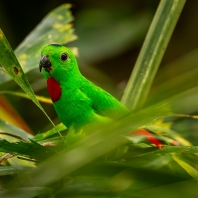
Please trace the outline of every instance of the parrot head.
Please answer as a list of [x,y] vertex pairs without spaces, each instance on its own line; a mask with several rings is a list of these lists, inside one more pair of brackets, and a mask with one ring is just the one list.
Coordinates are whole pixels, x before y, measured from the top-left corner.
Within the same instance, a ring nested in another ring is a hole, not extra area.
[[78,73],[79,71],[77,65],[76,59],[72,52],[67,48],[64,46],[57,44],[51,44],[44,46],[41,51],[41,57],[39,65],[39,70],[43,72],[45,77],[48,79],[50,77],[59,77],[67,75],[74,75],[74,73]]
[[49,93],[50,96],[53,102],[54,102],[58,101],[61,97],[62,93],[64,93],[63,89],[66,89],[66,87],[71,87],[75,85],[73,84],[78,84],[78,82],[81,78],[81,74],[78,68],[77,62],[75,57],[71,51],[67,48],[64,46],[56,44],[50,44],[48,45],[43,47],[41,51],[41,59],[39,65],[39,70],[43,72],[44,76],[47,80],[47,85]]

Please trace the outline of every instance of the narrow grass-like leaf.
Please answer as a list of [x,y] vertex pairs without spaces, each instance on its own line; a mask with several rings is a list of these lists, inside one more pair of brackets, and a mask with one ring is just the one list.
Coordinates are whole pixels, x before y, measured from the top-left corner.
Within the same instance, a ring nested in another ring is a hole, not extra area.
[[57,134],[57,130],[60,132],[67,129],[65,125],[62,123],[58,124],[60,125],[56,125],[56,128],[52,128],[52,129],[44,133],[38,133],[34,138],[35,141],[40,141],[45,139],[55,134],[56,132]]
[[154,18],[147,35],[141,51],[134,68],[134,70],[127,85],[125,92],[122,99],[122,103],[126,105],[130,110],[134,111],[141,108],[144,104],[154,77],[160,64],[162,58],[171,36],[180,14],[185,3],[185,0],[177,1],[172,1],[162,0],[160,3],[157,11]]
[[181,153],[179,154],[183,153],[181,154],[190,153],[197,153],[198,151],[198,146],[165,146],[162,150],[158,150],[142,154],[138,155],[139,156],[144,156],[153,154],[158,155],[156,154],[161,154],[163,155],[173,153]]
[[[2,90],[4,91],[0,91],[0,94],[7,94],[20,97],[28,99],[30,99],[26,93],[20,92],[10,91]],[[46,97],[35,95],[38,101],[41,102],[49,104],[53,104],[52,103],[51,99]]]
[[9,153],[18,155],[23,156],[37,160],[41,161],[55,153],[51,150],[46,147],[43,146],[39,144],[32,140],[29,142],[22,142],[24,141],[16,142],[8,142],[7,140],[1,139],[0,140],[0,152]]
[[1,30],[0,31],[0,68],[1,66],[3,71],[4,69],[8,75],[9,74],[17,83],[27,94],[36,105],[40,108],[50,121],[54,127],[54,125],[53,122],[51,120],[44,110],[43,108],[38,101],[29,83],[27,78],[24,73],[13,51],[9,43]]
[[196,180],[198,180],[198,173],[197,169],[196,169],[186,162],[182,160],[178,157],[177,156],[173,156],[174,161],[180,166],[191,176]]

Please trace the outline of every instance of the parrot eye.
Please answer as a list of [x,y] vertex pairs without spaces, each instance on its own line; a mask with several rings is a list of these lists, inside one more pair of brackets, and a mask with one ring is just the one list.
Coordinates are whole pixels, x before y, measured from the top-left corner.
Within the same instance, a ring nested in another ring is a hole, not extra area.
[[66,53],[62,53],[60,57],[61,61],[66,61],[68,59],[68,55]]

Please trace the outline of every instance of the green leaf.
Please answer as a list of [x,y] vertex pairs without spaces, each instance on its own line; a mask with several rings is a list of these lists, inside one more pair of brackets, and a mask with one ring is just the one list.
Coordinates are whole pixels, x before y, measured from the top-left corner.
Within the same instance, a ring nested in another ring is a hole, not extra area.
[[70,4],[65,4],[57,8],[48,14],[41,22],[26,38],[17,48],[15,51],[16,55],[18,58],[25,72],[26,72],[37,67],[39,62],[40,56],[40,49],[45,45],[51,43],[59,43],[64,44],[72,41],[76,39],[76,37],[74,34],[74,29],[73,29],[71,24],[68,24],[73,21],[73,18],[70,11],[69,10],[71,6]]
[[185,3],[185,0],[177,1],[170,1],[162,0],[159,5],[156,13],[152,23],[147,34],[146,38],[138,58],[132,74],[126,88],[125,93],[123,96],[122,101],[123,104],[133,111],[140,109],[144,104],[151,86],[153,80],[161,61],[177,21]]
[[52,129],[44,133],[38,133],[34,138],[35,141],[41,141],[49,137],[50,136],[55,135],[53,134],[57,133],[57,130],[60,132],[66,129],[67,129],[65,125],[62,123],[58,124],[60,125],[56,125],[56,128],[52,128]]
[[196,169],[186,162],[180,159],[176,156],[173,156],[174,161],[178,163],[177,164],[183,168],[186,172],[196,180],[198,180],[198,173],[197,169]]
[[180,134],[175,131],[171,129],[158,126],[150,125],[152,126],[146,126],[146,128],[153,132],[159,134],[157,133],[161,134],[160,133],[163,135],[162,138],[167,137],[177,141],[180,144],[178,145],[187,146],[191,146],[192,144],[187,140],[182,137],[181,136]]
[[[24,139],[22,140],[27,141],[32,138],[33,138],[33,135],[30,134],[17,127],[7,123],[2,120],[0,120],[0,133],[1,131],[0,138],[3,139],[4,139],[10,142],[15,142],[20,140],[18,139]],[[19,160],[16,158],[10,158],[8,160],[11,165],[20,166],[20,167],[25,166],[34,166],[34,164],[32,162],[23,160]],[[1,134],[4,133],[10,134],[11,135]]]
[[23,156],[37,160],[41,161],[45,159],[53,154],[53,151],[49,149],[48,148],[41,145],[32,140],[29,141],[31,142],[22,142],[24,141],[16,142],[8,142],[8,141],[3,139],[2,141],[0,138],[0,152],[9,153],[18,155]]
[[198,151],[198,146],[165,146],[162,150],[158,150],[142,154],[138,155],[139,156],[144,156],[153,154],[157,155],[155,154],[161,154],[165,155],[163,154],[178,153],[197,153]]
[[43,112],[52,124],[54,126],[53,122],[51,120],[44,110],[43,108],[38,101],[29,83],[27,78],[24,73],[9,43],[1,30],[0,31],[0,66],[2,69],[4,71],[12,77],[17,83],[27,94],[30,98]]
[[[10,91],[2,90],[4,91],[0,91],[0,94],[7,94],[20,97],[28,99],[30,99],[26,93],[11,91]],[[51,99],[46,97],[40,96],[38,96],[36,95],[37,100],[44,103],[51,104],[52,104],[52,103]]]
[[[68,24],[73,21],[73,18],[70,11],[69,10],[71,6],[72,5],[66,4],[63,5],[50,12],[38,25],[24,40],[17,48],[15,51],[17,57],[25,73],[35,68],[39,68],[38,67],[40,56],[40,51],[43,46],[50,43],[58,43],[65,44],[76,39],[76,37],[74,34],[74,29],[73,29],[71,24]],[[0,73],[0,84],[10,80],[10,78],[4,74]],[[1,49],[1,53],[3,54],[5,49]]]

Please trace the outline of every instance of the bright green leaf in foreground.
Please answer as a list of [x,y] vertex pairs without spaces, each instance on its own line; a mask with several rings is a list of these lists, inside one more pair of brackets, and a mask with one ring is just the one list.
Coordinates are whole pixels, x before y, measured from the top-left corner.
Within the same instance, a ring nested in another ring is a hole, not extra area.
[[17,83],[27,94],[31,99],[44,113],[48,118],[52,124],[54,124],[46,113],[43,108],[38,101],[29,83],[27,78],[24,73],[13,51],[9,43],[1,30],[0,31],[0,69],[11,76]]
[[66,129],[66,127],[67,126],[63,125],[63,123],[60,123],[60,124],[55,127],[57,128],[52,128],[52,129],[44,133],[40,133],[35,136],[34,139],[36,141],[40,141],[45,139],[49,137],[50,136],[55,135],[53,134],[57,133],[57,130],[60,132]]

